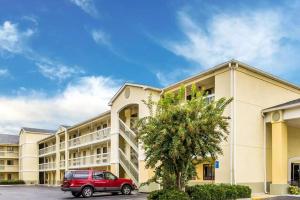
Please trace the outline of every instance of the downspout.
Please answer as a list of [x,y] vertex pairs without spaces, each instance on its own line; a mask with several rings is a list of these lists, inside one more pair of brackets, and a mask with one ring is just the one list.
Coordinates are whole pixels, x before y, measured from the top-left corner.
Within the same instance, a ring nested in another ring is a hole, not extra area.
[[269,193],[267,191],[267,165],[266,161],[267,163],[266,158],[266,119],[264,114],[262,111],[263,123],[263,136],[264,140],[263,149],[264,165],[264,192],[265,194]]
[[232,103],[231,104],[231,111],[230,115],[231,119],[231,126],[230,149],[230,172],[231,184],[236,184],[236,140],[236,122],[235,115],[236,107],[235,103],[236,91],[236,79],[235,70],[238,66],[238,64],[236,63],[229,63],[230,73],[231,92],[231,96],[233,99]]

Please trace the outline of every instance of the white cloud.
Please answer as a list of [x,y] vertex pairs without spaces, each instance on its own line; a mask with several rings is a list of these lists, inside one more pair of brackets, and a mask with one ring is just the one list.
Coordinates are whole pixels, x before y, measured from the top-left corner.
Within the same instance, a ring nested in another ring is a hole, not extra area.
[[1,24],[0,27],[0,52],[17,53],[23,53],[27,46],[26,44],[27,42],[31,37],[34,33],[34,29],[28,29],[23,31],[18,29],[18,28],[17,24],[15,24],[9,21],[5,21],[2,26]]
[[93,30],[91,33],[93,39],[97,44],[101,44],[105,45],[109,47],[111,46],[110,40],[110,36],[106,33],[101,30]]
[[98,11],[95,5],[93,0],[70,0],[70,2],[71,2],[79,7],[85,12],[90,15],[94,17],[98,17],[99,15]]
[[83,74],[84,72],[83,70],[78,67],[70,67],[62,64],[44,63],[36,63],[42,75],[52,80],[55,80],[62,81],[71,77],[75,75]]
[[[295,44],[300,42],[299,31],[300,22],[290,19],[299,19],[300,15],[295,10],[299,10],[300,6],[295,4],[294,7],[275,9],[258,9],[246,10],[244,9],[232,11],[214,12],[210,12],[207,21],[193,17],[193,12],[185,10],[178,12],[178,20],[179,26],[185,39],[163,42],[164,46],[173,53],[184,58],[189,61],[193,67],[188,68],[191,74],[229,60],[233,58],[253,65],[267,71],[273,71],[278,75],[286,73],[286,69],[294,70],[300,63],[295,64],[296,56],[299,49]],[[173,71],[163,76],[156,76],[163,83],[174,75]],[[159,75],[163,74],[161,71]]]
[[[78,79],[78,81],[70,84],[60,93],[52,97],[46,97],[44,93],[35,92],[25,95],[24,92],[15,97],[8,97],[0,96],[0,113],[6,113],[1,117],[0,126],[0,133],[17,134],[21,127],[24,126],[41,128],[56,129],[58,125],[62,124],[71,125],[94,116],[109,109],[108,105],[107,105],[110,99],[115,93],[120,86],[119,81],[110,78],[99,76],[89,76]],[[22,91],[27,90],[23,88]]]
[[0,69],[0,79],[1,77],[5,77],[9,76],[10,73],[9,72],[7,69]]

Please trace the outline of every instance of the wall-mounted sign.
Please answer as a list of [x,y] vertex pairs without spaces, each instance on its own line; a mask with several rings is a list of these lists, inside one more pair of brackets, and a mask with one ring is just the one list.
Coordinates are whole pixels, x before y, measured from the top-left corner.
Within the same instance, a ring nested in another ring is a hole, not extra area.
[[219,167],[219,161],[215,161],[215,168],[218,169]]

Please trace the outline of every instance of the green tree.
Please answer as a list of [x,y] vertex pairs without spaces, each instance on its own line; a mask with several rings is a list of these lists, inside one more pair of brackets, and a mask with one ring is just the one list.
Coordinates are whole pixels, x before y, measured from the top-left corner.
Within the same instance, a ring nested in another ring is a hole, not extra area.
[[195,170],[196,165],[205,161],[215,161],[218,155],[222,154],[222,150],[219,143],[227,139],[228,131],[228,117],[224,117],[223,112],[232,99],[221,98],[215,101],[208,101],[203,91],[197,91],[196,87],[192,85],[191,100],[185,101],[185,89],[182,87],[178,93],[166,93],[158,102],[154,102],[149,95],[149,99],[144,101],[150,112],[150,116],[140,119],[137,124],[138,137],[143,144],[145,152],[146,167],[155,170],[154,176],[146,183],[155,182],[160,183],[165,189],[174,188],[180,190],[184,190],[187,181],[196,175]]

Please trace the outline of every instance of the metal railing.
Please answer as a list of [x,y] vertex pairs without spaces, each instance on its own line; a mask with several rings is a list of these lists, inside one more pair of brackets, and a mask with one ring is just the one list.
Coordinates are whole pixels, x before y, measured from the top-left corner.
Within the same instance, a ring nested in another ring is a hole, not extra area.
[[19,152],[17,151],[0,151],[0,157],[13,158],[17,158],[19,156]]
[[129,141],[127,141],[133,149],[137,152],[138,152],[138,142],[136,138],[136,134],[120,119],[119,118],[119,123],[120,133],[124,138],[124,139]]
[[131,178],[133,179],[136,184],[138,184],[138,179],[139,175],[138,168],[136,168],[134,164],[127,158],[124,152],[120,149],[119,148],[120,162],[120,163],[126,172],[129,176],[133,176]]
[[60,160],[60,168],[65,168],[65,160]]
[[39,155],[41,156],[46,154],[55,153],[56,147],[56,145],[52,145],[41,149],[39,149]]
[[0,165],[0,170],[3,172],[18,172],[19,170],[19,169],[18,165]]
[[99,141],[109,139],[110,137],[110,127],[108,127],[88,134],[75,138],[72,139],[68,141],[69,147],[69,148],[73,148],[99,142]]
[[101,166],[110,165],[109,161],[110,155],[109,153],[102,153],[104,154],[99,154],[87,156],[80,157],[69,159],[69,168],[79,168],[84,167]]
[[39,164],[39,170],[42,171],[51,170],[55,170],[56,168],[56,163],[54,162],[48,162],[50,163],[45,163]]

